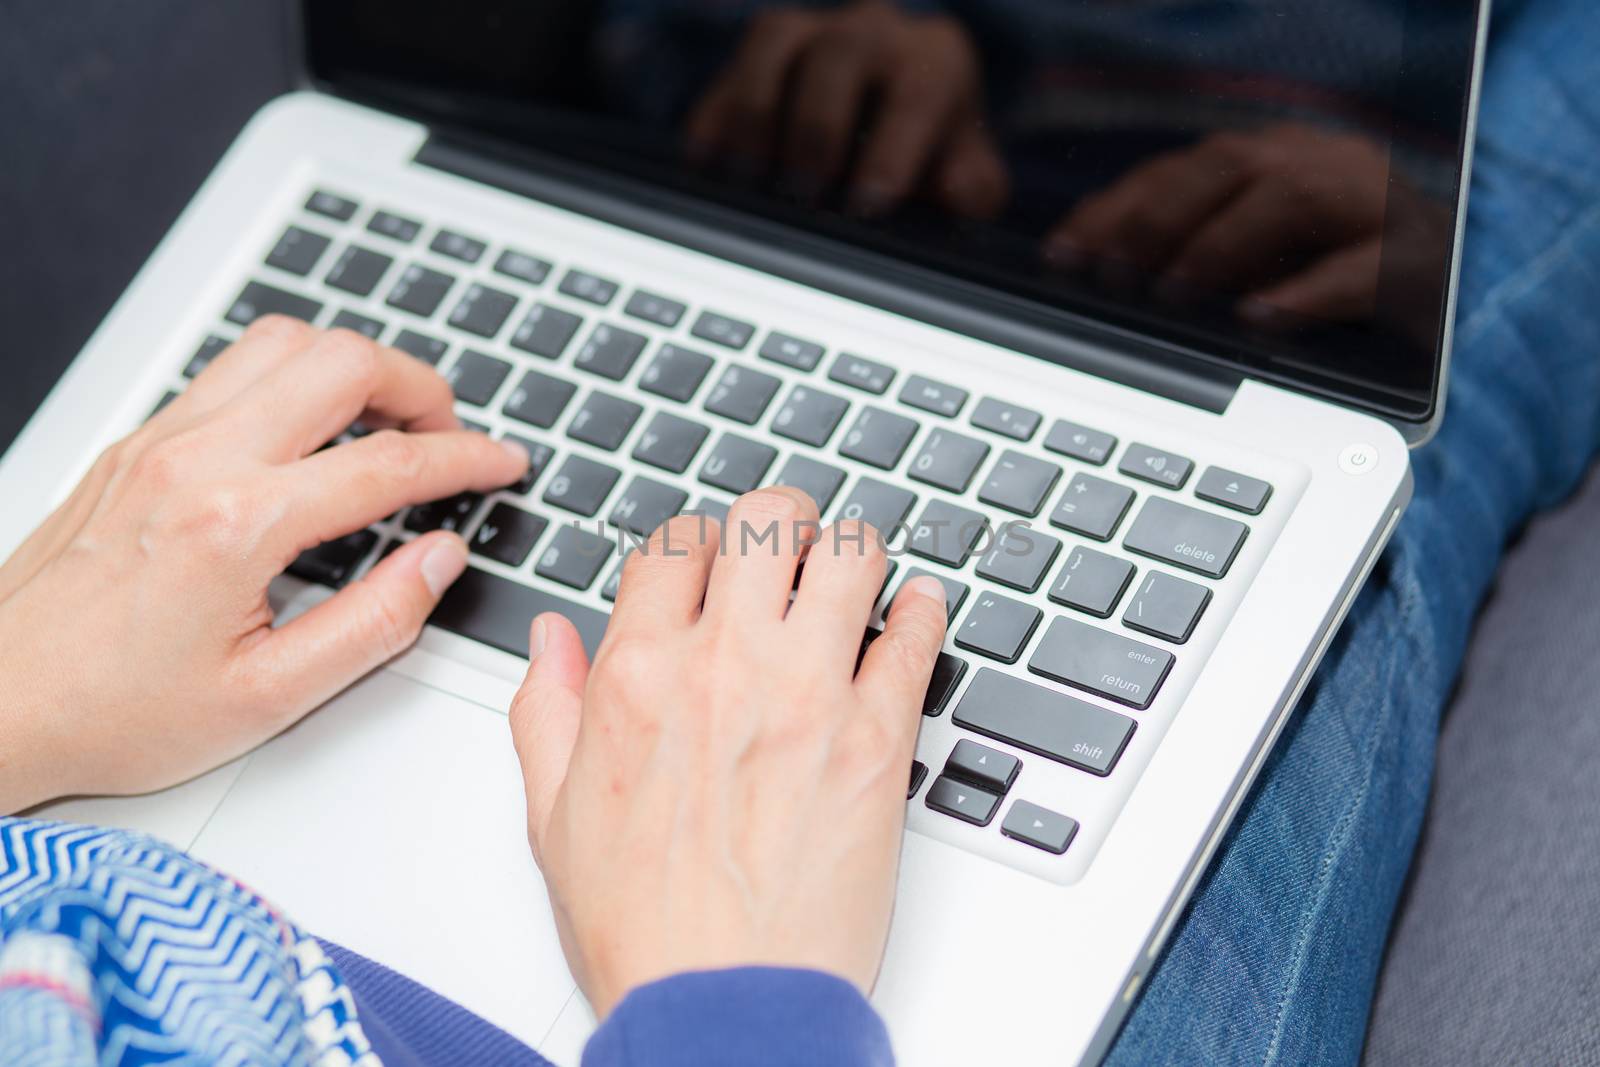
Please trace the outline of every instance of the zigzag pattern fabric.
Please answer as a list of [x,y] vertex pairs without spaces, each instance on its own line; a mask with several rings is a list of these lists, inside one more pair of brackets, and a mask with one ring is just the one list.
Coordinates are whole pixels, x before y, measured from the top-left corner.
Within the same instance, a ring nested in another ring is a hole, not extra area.
[[0,1063],[12,1067],[97,1067],[101,1065],[192,1064],[276,1067],[381,1067],[361,1028],[349,989],[319,945],[249,888],[153,838],[128,832],[16,818],[0,818]]

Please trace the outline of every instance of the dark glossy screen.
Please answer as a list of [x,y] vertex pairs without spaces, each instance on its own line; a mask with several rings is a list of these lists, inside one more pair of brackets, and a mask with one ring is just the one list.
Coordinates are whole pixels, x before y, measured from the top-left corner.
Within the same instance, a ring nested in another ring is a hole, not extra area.
[[304,8],[312,75],[344,92],[449,126],[507,138],[821,233],[1045,307],[1064,324],[1104,321],[1241,369],[1417,421],[1431,414],[1439,363],[1478,5],[1472,0],[892,0],[806,4],[728,0],[619,0],[463,3],[317,0]]

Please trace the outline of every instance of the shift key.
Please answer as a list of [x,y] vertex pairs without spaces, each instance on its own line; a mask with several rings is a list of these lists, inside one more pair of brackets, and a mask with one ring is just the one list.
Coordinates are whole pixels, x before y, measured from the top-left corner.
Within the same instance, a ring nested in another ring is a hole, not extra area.
[[1174,663],[1172,653],[1069,618],[1057,616],[1053,621],[1028,663],[1029,671],[1141,710],[1149,707]]
[[1136,726],[1131,718],[988,668],[980,669],[952,715],[956,725],[1100,776],[1108,775],[1120,757]]

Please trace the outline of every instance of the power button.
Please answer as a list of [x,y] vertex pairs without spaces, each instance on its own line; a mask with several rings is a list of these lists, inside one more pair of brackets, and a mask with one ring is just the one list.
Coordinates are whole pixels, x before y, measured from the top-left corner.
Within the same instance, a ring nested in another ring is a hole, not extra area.
[[1349,475],[1363,475],[1378,466],[1379,454],[1375,447],[1366,443],[1354,443],[1346,447],[1339,456],[1338,463],[1341,470]]

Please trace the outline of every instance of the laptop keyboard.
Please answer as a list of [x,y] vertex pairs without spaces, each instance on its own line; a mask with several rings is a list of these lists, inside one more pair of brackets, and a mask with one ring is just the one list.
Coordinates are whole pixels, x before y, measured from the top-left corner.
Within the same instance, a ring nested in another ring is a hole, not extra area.
[[[600,639],[621,570],[618,530],[638,539],[685,510],[724,517],[733,496],[772,482],[801,487],[819,503],[824,519],[859,518],[894,534],[880,611],[909,577],[932,573],[945,584],[952,627],[922,710],[960,729],[924,732],[907,797],[934,815],[995,835],[977,850],[1038,872],[1040,854],[1059,863],[1103,811],[1058,810],[1035,801],[1063,790],[1029,787],[1048,775],[1111,777],[1213,602],[1273,493],[1265,479],[1201,463],[1191,456],[1116,435],[830,345],[828,337],[784,333],[694,293],[633,286],[622,275],[560,263],[560,249],[526,250],[323,189],[312,192],[220,317],[238,328],[269,312],[355,329],[441,369],[465,423],[524,444],[533,463],[515,487],[417,505],[383,523],[307,552],[289,568],[297,578],[338,588],[407,538],[436,528],[462,532],[478,561],[447,594],[431,621],[443,629],[524,657],[531,618],[545,609],[564,612],[591,643]],[[191,379],[232,339],[227,325],[204,338],[180,372]]]

